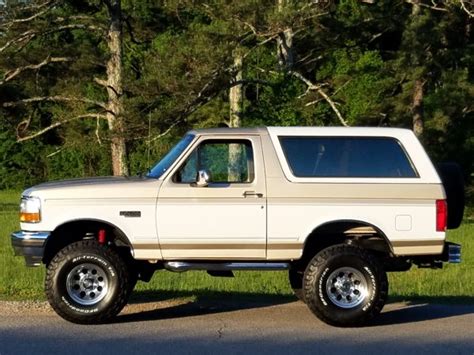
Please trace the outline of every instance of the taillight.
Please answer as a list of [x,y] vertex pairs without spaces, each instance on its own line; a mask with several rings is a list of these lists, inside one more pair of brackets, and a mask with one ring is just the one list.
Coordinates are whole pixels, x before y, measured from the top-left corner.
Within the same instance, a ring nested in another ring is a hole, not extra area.
[[441,232],[442,232],[446,231],[447,223],[447,205],[446,200],[436,200],[436,231]]

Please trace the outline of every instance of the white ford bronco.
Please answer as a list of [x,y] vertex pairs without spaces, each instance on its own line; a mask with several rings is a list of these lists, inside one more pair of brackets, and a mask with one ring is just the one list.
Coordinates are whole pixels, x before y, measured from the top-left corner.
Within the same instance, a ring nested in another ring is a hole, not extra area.
[[144,177],[106,177],[45,183],[23,191],[20,208],[21,231],[12,234],[12,244],[17,255],[23,255],[28,266],[47,265],[45,290],[52,308],[62,317],[71,322],[89,324],[109,321],[122,310],[138,279],[148,281],[156,270],[164,269],[172,271],[205,270],[212,276],[231,276],[233,270],[288,270],[290,283],[296,295],[320,319],[332,325],[345,326],[364,324],[380,312],[387,298],[388,286],[386,271],[407,271],[413,264],[423,267],[441,267],[443,262],[460,262],[461,246],[445,241],[446,228],[457,228],[461,222],[464,207],[462,175],[456,165],[446,164],[435,168],[414,134],[410,130],[385,128],[270,127],[245,129],[220,128],[191,131]]

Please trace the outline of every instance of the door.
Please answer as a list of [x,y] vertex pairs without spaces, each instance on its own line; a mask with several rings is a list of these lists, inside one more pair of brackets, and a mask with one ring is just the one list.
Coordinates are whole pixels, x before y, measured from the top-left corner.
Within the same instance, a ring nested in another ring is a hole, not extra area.
[[[203,136],[195,143],[193,148],[175,169],[167,175],[159,193],[157,208],[157,228],[162,254],[165,259],[219,259],[247,260],[266,259],[266,193],[263,160],[260,140],[258,136],[207,137]],[[196,181],[199,172],[205,172],[208,176],[207,186],[203,186]]]

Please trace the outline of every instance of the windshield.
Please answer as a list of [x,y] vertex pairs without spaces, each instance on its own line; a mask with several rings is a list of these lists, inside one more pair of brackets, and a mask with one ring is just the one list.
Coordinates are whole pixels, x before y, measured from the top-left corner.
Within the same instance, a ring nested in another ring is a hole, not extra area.
[[154,178],[160,178],[171,166],[179,156],[180,156],[193,140],[195,136],[190,134],[187,134],[151,169],[146,176]]

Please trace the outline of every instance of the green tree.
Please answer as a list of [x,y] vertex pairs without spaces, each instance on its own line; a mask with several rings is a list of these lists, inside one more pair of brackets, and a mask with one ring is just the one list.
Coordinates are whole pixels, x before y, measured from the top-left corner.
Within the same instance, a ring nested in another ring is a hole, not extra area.
[[[2,107],[11,115],[10,108],[29,105],[22,111],[30,117],[21,122],[18,141],[24,141],[35,138],[53,129],[75,121],[93,119],[97,121],[97,138],[100,143],[98,131],[102,125],[102,121],[106,122],[109,137],[113,174],[127,174],[125,136],[124,138],[123,75],[123,15],[120,0],[100,1],[63,1],[43,0],[24,3],[10,4],[4,20],[1,25],[4,35],[0,40],[1,67],[3,75],[0,85],[13,85],[20,79],[32,80],[22,86],[17,96],[12,97],[10,101],[2,100]],[[42,117],[49,116],[46,120],[36,120],[37,115]]]

